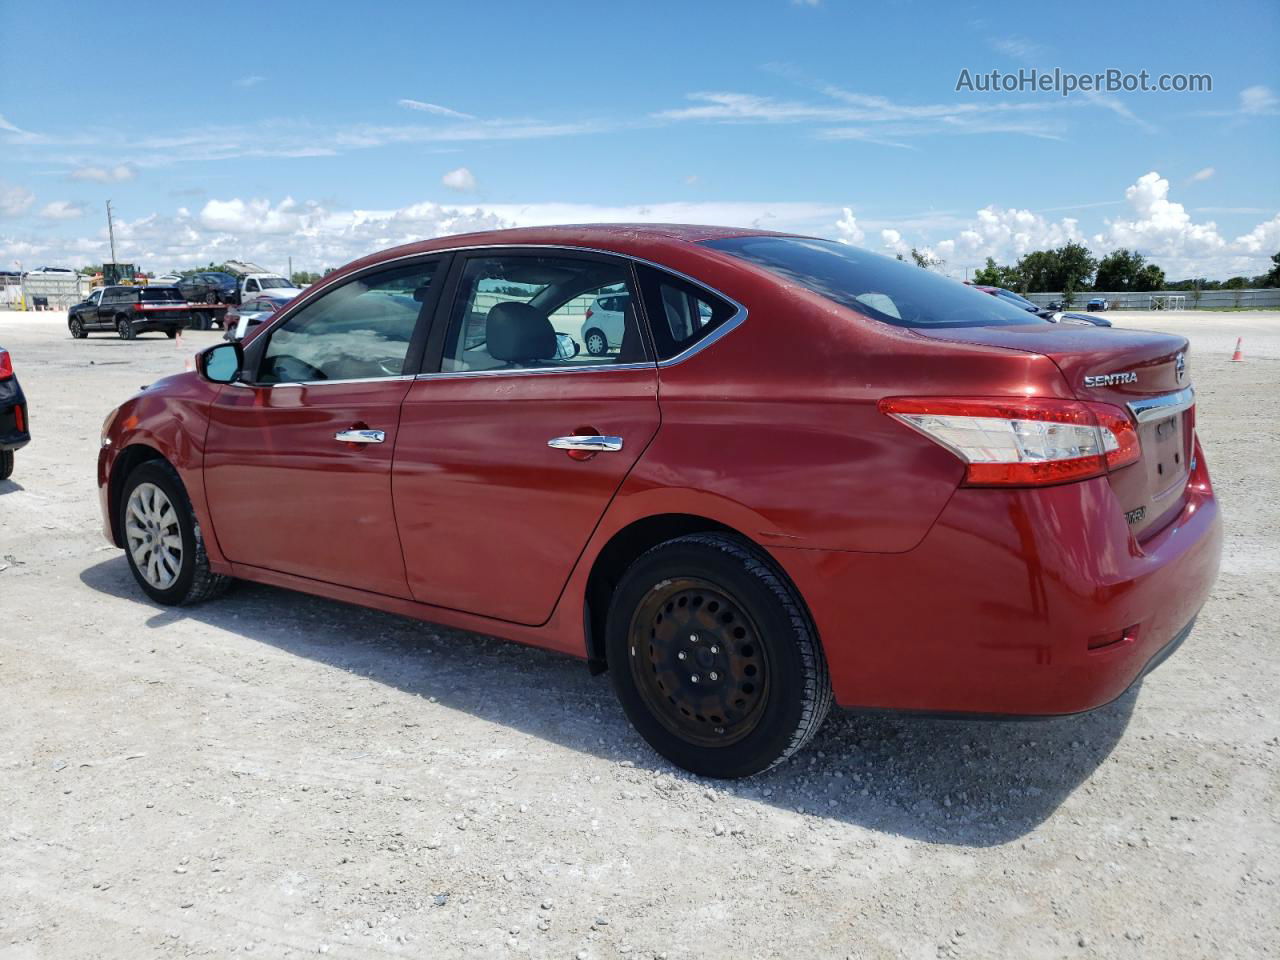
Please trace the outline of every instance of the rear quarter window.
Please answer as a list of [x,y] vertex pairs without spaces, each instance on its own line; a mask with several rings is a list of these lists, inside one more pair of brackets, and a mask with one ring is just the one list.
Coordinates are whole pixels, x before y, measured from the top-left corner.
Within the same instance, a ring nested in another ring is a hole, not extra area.
[[644,305],[659,360],[670,360],[691,348],[736,316],[740,308],[722,297],[696,284],[653,267],[637,264]]

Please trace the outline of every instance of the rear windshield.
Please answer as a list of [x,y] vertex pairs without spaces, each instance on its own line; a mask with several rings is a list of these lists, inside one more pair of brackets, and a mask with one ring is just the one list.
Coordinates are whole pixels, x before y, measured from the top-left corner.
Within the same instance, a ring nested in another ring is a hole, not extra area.
[[149,286],[140,288],[140,297],[143,302],[168,301],[180,301],[184,299],[176,287],[165,287]]
[[835,302],[882,322],[904,327],[949,327],[1013,325],[1046,322],[1011,304],[929,270],[833,241],[796,237],[744,236],[703,241],[705,245],[728,253],[759,266]]

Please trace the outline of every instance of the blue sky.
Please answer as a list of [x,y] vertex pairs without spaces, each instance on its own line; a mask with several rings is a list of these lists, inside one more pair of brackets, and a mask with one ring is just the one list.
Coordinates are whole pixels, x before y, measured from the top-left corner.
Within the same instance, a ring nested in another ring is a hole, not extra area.
[[[0,266],[99,262],[106,257],[103,202],[113,200],[123,257],[155,271],[241,255],[277,267],[318,268],[417,237],[489,226],[607,219],[674,219],[769,226],[835,237],[887,252],[913,245],[931,248],[959,275],[989,254],[1007,262],[1026,250],[1079,238],[1098,250],[1135,246],[1177,275],[1259,272],[1280,239],[1280,4],[1268,2],[1050,5],[815,2],[365,4],[228,3],[186,12],[182,5],[138,3],[107,19],[99,6],[6,1],[6,48],[0,66]],[[1107,70],[1210,74],[1212,93],[955,92],[959,74],[1034,67],[1084,73]],[[76,29],[51,30],[51,17]]]

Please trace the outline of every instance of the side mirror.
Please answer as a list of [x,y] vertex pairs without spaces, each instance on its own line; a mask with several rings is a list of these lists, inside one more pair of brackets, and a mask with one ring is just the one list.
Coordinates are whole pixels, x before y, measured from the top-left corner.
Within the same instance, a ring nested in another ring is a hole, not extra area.
[[203,351],[196,356],[196,367],[199,374],[206,379],[214,383],[229,384],[239,379],[244,359],[243,349],[238,342],[229,342],[216,345]]
[[555,359],[560,360],[567,360],[577,356],[580,351],[580,345],[570,335],[563,333],[557,333],[556,336],[557,345]]

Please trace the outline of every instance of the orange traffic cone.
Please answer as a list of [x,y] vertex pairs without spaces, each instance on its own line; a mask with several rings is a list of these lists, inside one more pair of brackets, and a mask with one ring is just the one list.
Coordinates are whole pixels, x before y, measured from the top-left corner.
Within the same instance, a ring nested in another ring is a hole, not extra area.
[[1234,352],[1229,362],[1246,362],[1242,352],[1242,336],[1237,341]]

